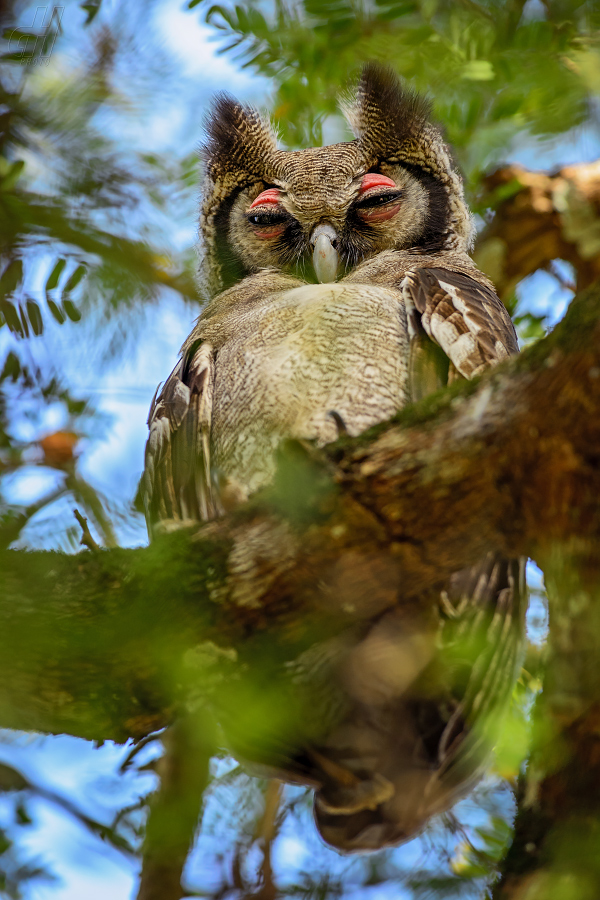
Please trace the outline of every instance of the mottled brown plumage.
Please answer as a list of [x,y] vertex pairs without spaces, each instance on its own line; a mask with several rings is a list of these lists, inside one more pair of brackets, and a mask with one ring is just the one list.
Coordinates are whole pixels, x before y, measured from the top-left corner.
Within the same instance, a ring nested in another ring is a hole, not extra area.
[[[183,347],[181,359],[152,405],[143,485],[150,531],[210,518],[272,481],[277,447],[286,438],[307,439],[322,445],[337,439],[340,429],[355,436],[445,383],[449,377],[472,377],[518,350],[512,321],[490,283],[469,258],[473,229],[460,178],[438,131],[428,120],[428,104],[404,89],[387,69],[368,65],[353,99],[343,106],[357,138],[347,143],[295,152],[278,150],[272,127],[256,113],[224,95],[217,100],[209,122],[201,223],[203,246],[201,280],[209,302]],[[396,606],[363,628],[314,648],[289,669],[298,684],[311,684],[323,705],[320,739],[270,751],[253,748],[249,735],[229,734],[240,752],[277,770],[282,777],[316,786],[316,822],[325,839],[341,849],[374,849],[412,836],[432,814],[447,808],[475,782],[483,770],[494,712],[506,702],[515,672],[523,611],[520,563],[491,557],[454,577],[441,598],[424,605],[437,614],[412,623],[402,611],[401,588]],[[439,663],[442,647],[461,648],[450,670]]]

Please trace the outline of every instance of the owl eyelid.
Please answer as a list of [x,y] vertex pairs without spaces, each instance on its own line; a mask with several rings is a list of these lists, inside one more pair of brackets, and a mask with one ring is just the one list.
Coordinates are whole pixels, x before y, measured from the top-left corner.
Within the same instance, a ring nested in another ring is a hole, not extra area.
[[246,218],[252,226],[262,228],[286,223],[289,219],[287,213],[266,208],[260,208],[247,214]]
[[403,190],[392,190],[383,193],[374,189],[372,194],[365,194],[356,201],[354,205],[354,209],[359,210],[382,206],[388,203],[402,199],[403,195]]

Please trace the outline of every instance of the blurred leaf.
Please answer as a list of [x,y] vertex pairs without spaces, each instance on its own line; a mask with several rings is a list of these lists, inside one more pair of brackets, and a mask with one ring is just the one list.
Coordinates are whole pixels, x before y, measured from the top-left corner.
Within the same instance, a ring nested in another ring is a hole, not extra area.
[[87,0],[87,2],[80,3],[80,8],[86,12],[87,16],[84,25],[86,26],[92,23],[100,9],[102,0]]
[[26,304],[28,318],[34,333],[37,336],[41,335],[43,331],[43,321],[39,307],[36,301],[29,297]]
[[0,180],[0,191],[10,191],[16,184],[25,166],[25,162],[22,160],[17,160],[10,166],[7,174]]
[[33,820],[29,815],[25,807],[22,803],[18,803],[15,809],[15,818],[18,825],[24,826],[28,826],[33,824]]
[[18,313],[13,303],[8,300],[4,299],[0,301],[0,313],[3,317],[11,332],[12,332],[24,337],[24,330]]
[[21,65],[23,64],[30,63],[35,57],[33,52],[22,51],[0,54],[0,61],[11,63],[14,62]]
[[12,350],[7,356],[1,373],[0,374],[0,380],[9,379],[15,382],[21,373],[21,365],[19,360],[15,353]]
[[64,311],[70,320],[74,322],[77,322],[81,320],[81,313],[75,305],[70,299],[66,298],[63,301],[62,306]]
[[51,313],[54,318],[59,324],[63,324],[65,320],[65,316],[57,304],[51,299],[47,297],[46,302],[48,307]]
[[4,763],[0,763],[0,791],[20,791],[29,788],[29,783],[25,777],[18,771],[12,767]]
[[466,80],[477,81],[485,81],[492,80],[495,76],[494,70],[492,64],[487,60],[473,60],[465,64],[462,70],[462,78]]
[[540,339],[545,336],[547,329],[547,317],[542,315],[537,316],[530,313],[525,313],[514,318],[514,323],[520,340],[525,343],[531,343]]
[[66,259],[59,259],[53,268],[47,280],[45,288],[47,292],[48,292],[56,288],[59,282],[60,277],[66,265]]
[[27,338],[30,336],[29,323],[27,316],[26,311],[20,303],[18,309],[19,317],[21,324],[23,337]]
[[21,281],[23,276],[23,265],[21,259],[13,259],[6,268],[0,278],[0,293],[4,295],[11,294],[16,288]]
[[83,265],[79,265],[69,277],[63,289],[63,293],[69,293],[75,289],[84,277],[87,271],[86,267]]
[[7,28],[2,31],[2,36],[4,39],[9,41],[14,40],[19,40],[19,42],[23,42],[31,44],[35,44],[38,39],[38,35],[23,31],[22,29],[16,28]]

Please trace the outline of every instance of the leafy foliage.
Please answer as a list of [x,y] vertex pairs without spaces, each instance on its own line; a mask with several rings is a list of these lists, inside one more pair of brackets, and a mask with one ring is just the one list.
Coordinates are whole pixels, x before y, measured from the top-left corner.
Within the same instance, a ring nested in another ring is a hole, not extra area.
[[376,59],[390,64],[416,88],[433,96],[435,113],[444,125],[474,188],[483,170],[501,159],[518,135],[559,135],[587,120],[589,98],[600,90],[597,72],[600,49],[597,32],[600,21],[597,4],[589,2],[526,4],[520,0],[474,2],[470,0],[419,0],[415,2],[344,0],[260,3],[255,1],[243,5],[191,3],[190,8],[200,6],[206,22],[222,34],[221,53],[232,53],[238,62],[272,79],[276,90],[272,109],[287,145],[306,146],[322,140],[324,129],[340,133],[343,127],[337,115],[337,99],[348,78],[365,61]]

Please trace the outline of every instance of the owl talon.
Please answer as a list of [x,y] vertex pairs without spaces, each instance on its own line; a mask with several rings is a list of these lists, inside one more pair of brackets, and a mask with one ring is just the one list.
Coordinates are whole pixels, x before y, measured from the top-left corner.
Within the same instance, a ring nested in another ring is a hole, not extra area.
[[348,431],[346,425],[341,415],[335,410],[330,410],[327,414],[334,419],[338,429],[338,436],[348,436]]
[[333,802],[326,800],[320,792],[315,800],[320,812],[332,815],[352,815],[365,810],[374,810],[380,805],[388,801],[394,796],[395,790],[394,786],[389,780],[379,773],[375,773],[373,778],[360,781],[355,787],[343,788],[335,792],[335,798]]

